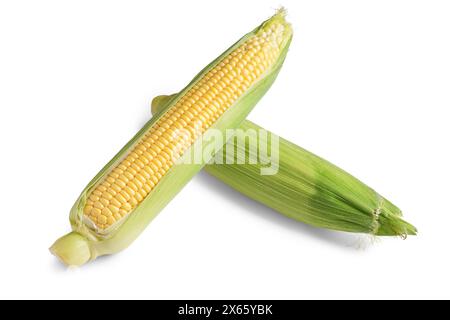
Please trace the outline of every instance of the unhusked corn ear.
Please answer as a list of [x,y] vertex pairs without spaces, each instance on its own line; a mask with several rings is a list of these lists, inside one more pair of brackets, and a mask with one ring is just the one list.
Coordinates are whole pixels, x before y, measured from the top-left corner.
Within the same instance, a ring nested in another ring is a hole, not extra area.
[[[292,35],[292,30],[283,17],[286,13],[282,10],[242,38],[198,74],[191,83],[169,102],[166,110],[153,117],[117,155],[108,163],[85,189],[75,204],[70,215],[73,232],[57,241],[51,250],[64,261],[70,264],[80,265],[86,262],[86,255],[91,260],[100,255],[115,253],[127,247],[139,234],[152,219],[210,159],[205,157],[198,163],[186,164],[181,160],[197,145],[205,144],[200,137],[211,128],[221,131],[238,126],[268,89],[275,79],[283,63]],[[89,251],[89,255],[76,252],[76,247],[83,251]]]
[[[261,175],[261,171],[269,162],[269,158],[261,159],[262,155],[248,145],[248,141],[244,144],[235,143],[235,139],[228,141],[227,146],[220,151],[223,159],[227,157],[227,152],[235,150],[246,155],[246,159],[259,157],[259,163],[231,164],[207,164],[204,169],[210,174],[247,196],[293,219],[318,227],[342,231],[372,234],[382,236],[401,236],[414,235],[418,232],[415,227],[402,219],[401,210],[375,191],[340,168],[304,149],[280,137],[279,142],[278,172],[272,175]],[[245,119],[238,128],[244,132],[259,132],[264,131],[268,134],[258,136],[257,146],[264,145],[269,151],[274,134]],[[158,96],[152,100],[152,112],[156,113],[164,110],[167,103],[173,96]]]
[[[103,230],[124,218],[136,208],[158,183],[175,162],[193,143],[202,134],[249,88],[264,74],[277,58],[280,51],[280,45],[284,38],[285,26],[281,24],[273,24],[268,27],[260,30],[225,57],[213,68],[208,72],[171,107],[145,134],[127,156],[106,175],[95,189],[89,195],[84,208],[84,216],[92,221],[98,229]],[[176,141],[173,132],[177,130],[187,130],[193,133],[185,139]],[[173,154],[175,147],[179,152]]]
[[[238,164],[208,165],[204,168],[207,172],[243,194],[275,210],[288,217],[316,227],[341,231],[357,233],[365,233],[380,236],[399,236],[405,239],[407,235],[417,235],[417,229],[402,218],[402,213],[400,209],[377,192],[350,174],[322,158],[282,138],[279,138],[279,151],[278,172],[273,175],[261,175],[261,170],[267,166],[269,158],[257,164]],[[244,131],[251,130],[258,132],[264,129],[249,121],[245,121],[238,127]],[[273,133],[267,131],[267,135],[260,136],[258,142],[268,146],[269,150]],[[246,145],[237,145],[249,159],[253,150]],[[223,148],[222,151],[225,157],[229,148]]]

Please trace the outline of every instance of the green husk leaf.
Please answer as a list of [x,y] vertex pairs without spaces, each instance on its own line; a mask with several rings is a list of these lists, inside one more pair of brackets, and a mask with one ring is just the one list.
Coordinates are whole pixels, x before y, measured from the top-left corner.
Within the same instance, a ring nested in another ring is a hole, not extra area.
[[[274,175],[261,175],[264,159],[256,164],[208,164],[204,170],[243,194],[291,218],[317,227],[348,232],[365,233],[382,236],[401,236],[414,235],[418,232],[415,227],[402,219],[401,211],[389,201],[381,196],[375,191],[348,173],[329,162],[302,148],[280,137],[279,144],[279,171]],[[152,102],[152,113],[164,110],[166,104],[174,95],[156,97]],[[233,141],[228,141],[228,145],[243,149],[247,159],[251,158],[250,153],[258,150],[250,149],[248,145],[237,144]],[[238,129],[258,131],[264,129],[247,120],[240,125]],[[266,138],[274,134],[269,131],[267,136],[257,138],[270,149],[271,140]],[[223,158],[227,157],[227,151],[233,148],[222,148]]]

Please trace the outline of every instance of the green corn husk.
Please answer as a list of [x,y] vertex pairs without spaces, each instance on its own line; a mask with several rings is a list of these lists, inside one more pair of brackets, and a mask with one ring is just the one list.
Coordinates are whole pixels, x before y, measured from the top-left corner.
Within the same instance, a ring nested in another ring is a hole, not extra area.
[[[277,173],[273,175],[261,175],[261,169],[265,167],[268,159],[262,159],[256,164],[208,164],[204,169],[210,174],[247,196],[275,210],[288,217],[317,227],[348,232],[365,233],[381,236],[401,236],[414,235],[418,232],[415,227],[402,219],[402,214],[399,208],[357,179],[348,173],[329,162],[298,146],[284,139],[279,138],[279,168]],[[235,140],[229,140],[226,147],[221,150],[224,158],[231,157],[226,153],[235,148],[234,156],[239,153],[239,149],[245,153],[246,159],[250,159],[250,153],[257,157],[257,149],[248,148],[248,140],[245,145],[236,143]],[[158,96],[152,100],[152,112],[155,113],[165,109],[165,104],[172,96]],[[247,120],[238,128],[246,131],[250,129],[257,131],[264,129]],[[268,136],[258,136],[259,142],[270,150],[272,133],[268,132]]]
[[164,174],[155,187],[132,212],[120,221],[104,230],[99,231],[92,227],[83,215],[83,209],[90,191],[94,189],[106,174],[112,170],[149,130],[190,88],[194,87],[203,76],[214,67],[226,56],[250,37],[259,31],[263,32],[273,24],[279,24],[284,27],[280,43],[277,44],[280,50],[270,67],[245,91],[237,99],[204,134],[213,129],[217,130],[223,133],[226,129],[238,127],[275,80],[286,56],[292,37],[292,30],[290,26],[285,20],[285,10],[280,11],[242,38],[212,62],[196,76],[186,88],[165,103],[166,109],[150,119],[128,144],[111,160],[85,188],[71,210],[70,220],[73,231],[57,240],[50,249],[64,264],[79,266],[99,256],[116,253],[128,247],[138,236],[150,222],[187,183],[194,175],[200,171],[213,155],[209,158],[203,158],[200,163],[188,164],[184,161],[185,155],[189,155],[193,149],[206,144],[202,139],[197,139],[185,152],[179,160],[181,164],[174,165]]

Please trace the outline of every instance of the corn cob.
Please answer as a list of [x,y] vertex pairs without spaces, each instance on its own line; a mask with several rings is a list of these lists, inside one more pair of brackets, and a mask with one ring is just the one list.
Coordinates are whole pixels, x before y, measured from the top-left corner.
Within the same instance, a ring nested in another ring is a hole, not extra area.
[[[102,255],[112,254],[124,249],[138,236],[153,218],[210,159],[206,157],[199,162],[188,164],[183,161],[193,148],[205,143],[200,138],[213,129],[223,132],[229,128],[236,128],[244,119],[274,81],[284,61],[292,36],[291,26],[285,22],[285,11],[281,10],[271,18],[243,37],[199,73],[188,86],[166,103],[166,109],[153,117],[132,139],[98,174],[83,191],[71,210],[70,219],[73,231],[57,240],[49,250],[68,265],[81,265]],[[186,132],[179,138],[177,131]]]
[[[238,164],[234,161],[230,164],[209,164],[204,167],[207,172],[247,196],[293,219],[318,227],[348,232],[365,233],[382,236],[400,236],[415,235],[417,231],[415,227],[403,220],[401,212],[396,206],[363,183],[338,167],[306,150],[280,137],[279,144],[279,168],[277,173],[273,175],[261,175],[261,169],[268,163],[267,159],[259,159],[259,162],[252,164],[248,163]],[[247,141],[243,144],[236,143],[236,140],[229,140],[226,147],[221,150],[222,158],[236,157],[241,150],[247,159],[260,157],[266,153],[259,153],[257,149],[250,148]],[[152,100],[152,110],[153,114],[165,109],[172,96],[158,96]],[[264,129],[245,119],[239,127],[245,132],[259,132]],[[267,135],[258,136],[258,146],[265,144],[270,151],[271,138],[274,134],[268,131]]]

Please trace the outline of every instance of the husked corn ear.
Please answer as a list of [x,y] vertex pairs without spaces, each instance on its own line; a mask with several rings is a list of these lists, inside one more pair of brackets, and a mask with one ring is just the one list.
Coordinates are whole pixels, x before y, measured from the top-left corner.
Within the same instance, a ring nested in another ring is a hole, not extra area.
[[68,265],[80,265],[101,255],[115,253],[127,247],[144,229],[153,218],[213,156],[205,157],[198,163],[187,164],[181,161],[194,147],[206,145],[204,141],[199,138],[213,128],[223,133],[227,129],[237,127],[245,118],[274,81],[284,61],[292,36],[291,26],[285,22],[285,11],[281,10],[276,14],[246,35],[211,63],[195,77],[189,85],[167,103],[164,111],[154,116],[135,136],[99,173],[84,190],[72,208],[70,216],[73,232],[57,240],[50,250]]
[[[207,73],[154,124],[130,152],[102,181],[90,194],[84,208],[84,216],[89,219],[100,229],[106,229],[132,212],[154,188],[160,180],[173,165],[174,161],[188,149],[198,137],[202,134],[259,78],[276,59],[280,51],[279,45],[282,43],[285,29],[284,24],[273,24],[266,28],[260,30],[225,57],[213,68]],[[192,133],[187,139],[175,141],[174,131],[184,129]],[[175,149],[181,151],[174,154]]]

